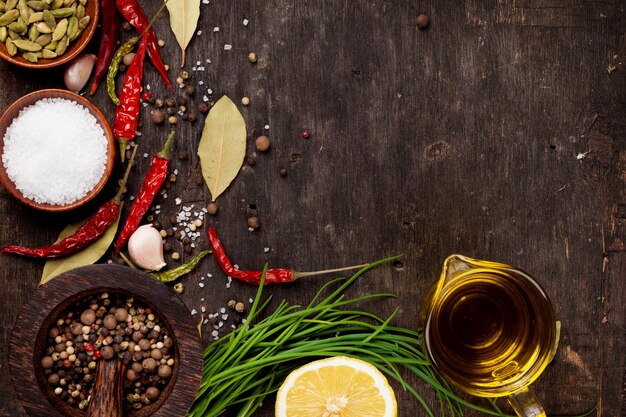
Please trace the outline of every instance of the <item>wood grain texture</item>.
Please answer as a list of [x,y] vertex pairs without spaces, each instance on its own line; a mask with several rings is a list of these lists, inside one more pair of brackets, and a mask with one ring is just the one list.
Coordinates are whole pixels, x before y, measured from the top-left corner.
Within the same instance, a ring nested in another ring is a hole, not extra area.
[[[352,293],[393,292],[398,298],[364,305],[382,316],[402,307],[395,324],[416,328],[420,303],[447,255],[455,253],[514,264],[531,273],[549,293],[562,324],[561,346],[553,362],[534,386],[549,415],[576,414],[598,405],[595,416],[618,417],[624,408],[626,258],[624,205],[626,201],[626,71],[621,64],[626,54],[626,13],[620,0],[593,2],[542,0],[395,1],[385,0],[242,0],[202,4],[198,31],[187,49],[187,70],[197,91],[187,106],[196,109],[204,98],[249,96],[252,104],[240,107],[248,128],[247,153],[253,154],[255,136],[267,133],[273,142],[268,153],[258,153],[256,166],[246,166],[218,201],[220,212],[204,222],[215,226],[233,261],[248,270],[264,264],[304,271],[343,266],[403,253],[401,262],[374,270],[351,289]],[[112,183],[99,198],[79,212],[52,216],[26,209],[0,189],[0,244],[17,243],[38,246],[52,242],[66,223],[88,213],[114,194]],[[203,124],[178,121],[176,152],[187,151],[187,160],[173,159],[171,170],[178,169],[178,180],[154,203],[162,206],[157,219],[167,228],[170,216],[180,211],[173,198],[202,208],[211,198],[202,180],[196,150]],[[8,301],[1,306],[0,364],[6,370],[10,330],[21,306],[34,292],[43,264],[6,256],[0,258],[0,299]],[[186,288],[181,297],[189,308],[218,314],[231,298],[247,303],[257,289],[234,281],[231,286],[211,258],[182,280]],[[0,110],[28,91],[62,85],[62,72],[32,73],[0,62]],[[316,278],[267,289],[276,302],[307,303],[325,279]],[[150,123],[150,106],[143,110],[139,155],[158,151],[170,128]],[[157,20],[155,29],[166,42],[162,51],[173,79],[178,76],[179,49],[164,19]],[[0,372],[0,416],[25,416],[4,372]],[[402,417],[421,413],[418,402],[395,385]],[[145,78],[155,96],[169,95],[153,68],[147,65]],[[136,193],[150,162],[142,157],[129,185],[130,196]],[[93,100],[112,121],[113,107],[102,88]],[[427,30],[417,30],[414,17],[425,11],[432,20]],[[261,229],[248,232],[245,218],[252,213],[261,218]],[[274,415],[270,400],[256,415],[266,417]],[[204,344],[212,342],[212,325],[203,326]],[[219,332],[222,337],[231,327],[235,315],[231,314]],[[434,395],[422,389],[428,403],[436,407]],[[254,66],[247,61],[249,51],[260,57]],[[208,247],[204,236],[195,242],[198,250]],[[299,137],[302,128],[312,132],[308,141]],[[148,16],[158,5],[144,2]],[[178,242],[171,245],[189,261]],[[205,71],[191,71],[199,60]],[[167,255],[168,266],[178,265]],[[185,97],[179,88],[174,97]]]
[[87,412],[87,417],[121,417],[123,414],[123,398],[122,394],[123,374],[123,362],[117,358],[116,360],[103,361],[99,365],[96,371],[93,394]]
[[[24,407],[32,417],[58,417],[62,416],[81,417],[89,414],[70,406],[56,397],[50,388],[42,369],[39,365],[44,349],[47,332],[60,313],[83,298],[102,292],[131,294],[135,299],[153,308],[155,314],[163,318],[176,344],[172,377],[156,402],[130,414],[135,417],[184,415],[191,405],[200,382],[202,358],[199,336],[186,308],[174,293],[161,283],[141,272],[129,268],[111,265],[93,265],[65,272],[37,290],[24,306],[13,328],[10,341],[9,362],[13,385]],[[101,405],[114,399],[106,396],[99,399]],[[105,410],[91,410],[89,415],[94,415]],[[114,385],[107,385],[104,390],[111,392]],[[98,377],[101,373],[111,376],[107,371],[98,370]],[[93,397],[97,397],[97,389]]]

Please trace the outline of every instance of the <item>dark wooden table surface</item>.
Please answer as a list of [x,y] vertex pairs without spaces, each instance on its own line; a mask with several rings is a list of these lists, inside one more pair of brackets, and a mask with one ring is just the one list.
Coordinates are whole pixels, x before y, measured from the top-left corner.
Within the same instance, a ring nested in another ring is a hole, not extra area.
[[[267,260],[271,265],[311,270],[371,261],[389,255],[404,254],[400,264],[379,267],[352,290],[356,295],[379,291],[396,293],[399,297],[373,306],[383,315],[401,307],[396,324],[416,328],[420,303],[447,255],[457,253],[519,265],[537,278],[552,298],[563,327],[558,355],[535,386],[550,415],[573,414],[598,406],[596,416],[624,416],[626,245],[626,67],[626,14],[624,1],[534,0],[464,1],[214,0],[201,5],[200,33],[188,45],[186,68],[197,91],[186,107],[196,110],[205,95],[211,100],[227,95],[237,102],[248,127],[247,153],[254,153],[254,139],[263,132],[271,137],[271,151],[257,155],[256,166],[245,165],[229,189],[218,199],[219,213],[204,223],[216,226],[233,259],[244,268],[258,268]],[[11,386],[7,363],[7,341],[21,306],[35,291],[43,263],[5,255],[0,258],[0,416],[25,416]],[[113,181],[92,205],[73,213],[45,214],[28,209],[0,189],[0,244],[46,245],[68,223],[88,214],[114,193]],[[174,158],[172,169],[178,169],[177,181],[155,202],[162,207],[156,218],[167,226],[178,196],[186,206],[205,207],[211,197],[201,178],[196,152],[204,117],[194,123],[178,120],[176,151],[189,154],[186,160]],[[191,310],[217,312],[232,298],[248,303],[256,288],[234,281],[230,287],[213,259],[206,259],[198,270],[185,278],[184,301]],[[62,70],[27,71],[0,61],[0,111],[24,94],[42,88],[62,86]],[[150,123],[150,106],[142,110],[139,164],[129,189],[136,192],[150,162],[140,154],[157,152],[169,129]],[[164,16],[155,24],[173,80],[179,75],[180,52]],[[271,290],[275,297],[295,303],[309,300],[325,278],[318,278]],[[155,97],[185,97],[180,87],[170,95],[148,63],[145,79]],[[421,415],[417,401],[398,389],[400,416]],[[92,100],[112,119],[114,108],[102,88]],[[248,215],[257,214],[263,226],[251,233],[246,224]],[[416,28],[416,17],[421,11],[431,16],[427,30]],[[259,55],[255,66],[247,61],[249,51]],[[142,2],[150,15],[158,4]],[[118,261],[110,252],[99,262]],[[245,95],[252,101],[248,107],[238,104]],[[209,344],[211,329],[205,326],[204,341]],[[270,405],[257,415],[274,415]],[[310,130],[310,139],[299,137],[302,129]],[[203,233],[197,248],[208,245]],[[192,70],[199,60],[204,71]],[[175,251],[183,247],[172,240]]]

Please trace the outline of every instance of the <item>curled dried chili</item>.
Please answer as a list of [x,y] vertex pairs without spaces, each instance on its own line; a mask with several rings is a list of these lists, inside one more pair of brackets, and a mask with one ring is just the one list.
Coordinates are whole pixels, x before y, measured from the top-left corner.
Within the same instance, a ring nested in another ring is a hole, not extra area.
[[99,238],[111,225],[117,218],[122,205],[122,197],[125,191],[125,186],[129,176],[131,168],[134,164],[134,158],[137,148],[135,148],[133,155],[127,166],[124,176],[120,183],[120,189],[113,199],[109,200],[104,204],[81,226],[71,235],[65,238],[59,242],[49,246],[40,248],[28,248],[21,246],[14,245],[6,246],[0,250],[1,253],[8,253],[37,258],[54,258],[66,256],[75,253],[84,248]]
[[166,179],[170,160],[171,144],[174,137],[174,132],[171,132],[161,151],[153,156],[150,168],[146,175],[141,188],[135,200],[124,226],[117,239],[115,247],[117,252],[121,250],[138,226],[142,218],[147,211],[156,194]]
[[[208,237],[216,260],[224,273],[233,278],[255,285],[259,285],[263,274],[263,270],[240,270],[234,267],[218,237],[215,229],[211,226],[208,231]],[[264,284],[287,283],[303,277],[337,272],[366,267],[367,263],[343,268],[339,268],[327,270],[310,272],[298,272],[290,269],[278,268],[273,268],[265,270],[265,279]]]
[[135,27],[139,34],[147,30],[146,36],[148,44],[147,47],[147,52],[154,66],[169,89],[173,90],[172,84],[168,77],[167,71],[160,55],[156,34],[153,28],[149,28],[149,22],[145,14],[137,0],[117,0],[116,3],[118,9],[122,15],[131,25]]
[[115,0],[101,0],[101,12],[102,16],[101,33],[99,48],[94,76],[90,90],[90,95],[94,95],[102,78],[107,72],[115,51],[119,34],[120,21],[115,4]]
[[127,70],[122,89],[119,96],[120,105],[116,107],[113,131],[115,136],[120,143],[120,153],[122,161],[124,160],[126,147],[129,141],[135,138],[137,130],[140,111],[140,95],[142,86],[143,70],[143,65],[146,52],[146,38],[143,38],[139,46],[131,64]]

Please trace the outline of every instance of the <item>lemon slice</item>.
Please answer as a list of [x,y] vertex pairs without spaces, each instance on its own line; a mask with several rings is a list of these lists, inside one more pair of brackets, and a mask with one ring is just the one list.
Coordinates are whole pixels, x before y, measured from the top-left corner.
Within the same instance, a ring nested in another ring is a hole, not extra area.
[[397,413],[397,404],[394,393],[384,375],[374,366],[361,360],[339,356],[308,363],[290,373],[278,391],[276,402],[276,417],[395,417]]

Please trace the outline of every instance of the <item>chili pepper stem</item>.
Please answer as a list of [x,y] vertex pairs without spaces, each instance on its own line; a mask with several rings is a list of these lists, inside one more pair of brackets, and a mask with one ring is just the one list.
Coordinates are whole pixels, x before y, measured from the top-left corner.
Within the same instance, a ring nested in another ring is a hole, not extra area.
[[132,153],[131,157],[128,162],[128,166],[127,167],[123,178],[120,182],[119,187],[120,187],[117,193],[114,197],[112,201],[119,204],[125,191],[127,181],[129,177],[131,169],[135,162],[135,157],[138,147],[139,146],[135,146]]
[[122,252],[119,252],[120,257],[121,257],[126,264],[130,267],[134,269],[138,269],[137,268]]
[[171,131],[168,137],[168,138],[162,148],[156,155],[164,159],[169,160],[171,159],[171,147],[175,133],[174,131]]
[[152,26],[153,24],[162,12],[166,6],[168,0],[164,0],[163,3],[152,18],[150,20],[147,26],[144,30],[140,35],[139,38],[143,37]]
[[301,272],[293,271],[293,281],[300,278],[319,275],[339,272],[363,268],[369,266],[369,264],[362,264],[358,265],[338,268],[316,271],[305,272]]
[[124,138],[118,138],[120,150],[120,156],[122,164],[124,161],[125,163],[125,154],[126,148],[128,144],[128,140]]

